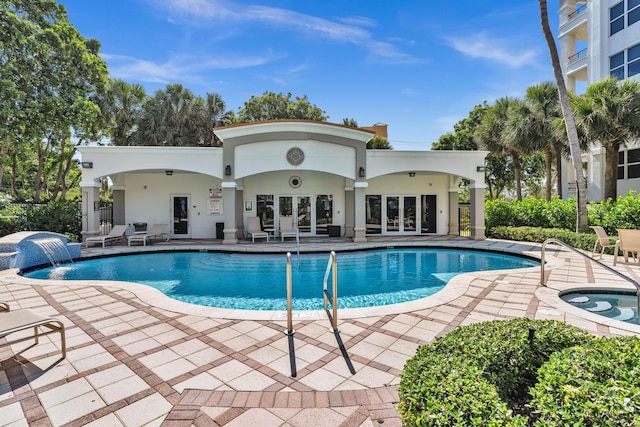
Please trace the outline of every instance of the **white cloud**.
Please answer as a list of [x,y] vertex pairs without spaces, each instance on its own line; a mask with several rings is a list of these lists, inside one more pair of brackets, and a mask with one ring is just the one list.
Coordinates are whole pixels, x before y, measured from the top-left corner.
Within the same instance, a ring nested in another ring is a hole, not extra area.
[[117,78],[125,80],[133,80],[142,82],[167,83],[173,82],[178,80],[186,82],[199,82],[203,79],[197,73],[211,70],[245,68],[264,64],[275,61],[280,58],[270,52],[254,56],[242,56],[227,54],[214,57],[175,56],[163,63],[159,63],[129,56],[105,54],[100,55],[108,63],[111,76]]
[[506,42],[502,39],[488,37],[484,31],[467,37],[451,37],[447,39],[448,45],[464,55],[474,59],[484,59],[502,64],[512,68],[518,68],[528,66],[537,65],[538,50],[534,49],[523,49],[518,47],[512,48],[508,47]]
[[221,0],[148,0],[159,8],[170,9],[172,18],[177,15],[182,15],[193,23],[193,19],[214,20],[221,22],[260,22],[271,25],[275,25],[281,28],[341,42],[350,43],[363,47],[376,57],[392,62],[401,63],[415,63],[423,61],[402,52],[395,46],[389,43],[377,41],[371,33],[362,27],[376,27],[376,21],[365,17],[354,17],[340,18],[340,22],[336,22],[310,15],[286,9],[255,5],[243,5]]

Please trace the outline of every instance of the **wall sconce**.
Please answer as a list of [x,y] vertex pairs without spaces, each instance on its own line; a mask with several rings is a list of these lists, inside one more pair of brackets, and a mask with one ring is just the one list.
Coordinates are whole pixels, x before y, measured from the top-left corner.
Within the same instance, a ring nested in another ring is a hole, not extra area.
[[172,176],[173,174],[173,170],[166,170],[165,173],[168,176]]
[[409,176],[411,177],[415,177],[415,172],[409,172]]
[[486,167],[484,166],[477,166],[477,172],[484,172],[486,171]]
[[82,168],[86,168],[88,169],[93,168],[93,162],[87,161],[82,161],[81,164]]
[[364,177],[366,176],[365,172],[365,168],[364,167],[360,167],[359,170],[359,177],[363,178]]
[[225,173],[224,171],[225,176],[231,176],[231,167],[230,165],[226,165],[225,168]]

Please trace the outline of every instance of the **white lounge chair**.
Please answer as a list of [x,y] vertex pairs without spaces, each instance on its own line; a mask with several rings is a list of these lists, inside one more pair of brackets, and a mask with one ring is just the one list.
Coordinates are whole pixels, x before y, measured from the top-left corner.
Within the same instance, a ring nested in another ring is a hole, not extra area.
[[597,226],[590,226],[595,231],[597,236],[592,253],[592,257],[594,257],[598,245],[602,246],[601,247],[600,256],[601,259],[604,252],[605,248],[615,248],[616,243],[609,237],[603,227]]
[[628,262],[628,257],[629,253],[634,261],[638,261],[640,253],[640,230],[630,229],[617,229],[618,235],[618,239],[615,245],[613,266],[617,264],[617,259],[619,250],[622,252],[625,262]]
[[128,227],[127,225],[115,225],[111,230],[109,234],[100,236],[95,236],[89,237],[85,240],[85,244],[88,249],[90,243],[101,243],[103,248],[105,247],[107,243],[114,243],[118,241],[123,240]]
[[285,240],[285,238],[289,237],[296,238],[296,232],[293,225],[293,216],[284,216],[279,218],[280,229],[280,233],[283,243]]
[[[59,332],[61,340],[62,359],[66,358],[66,346],[65,329],[64,324],[60,320],[53,318],[49,318],[29,309],[22,309],[10,311],[8,304],[4,303],[0,303],[0,337],[5,339],[5,343],[0,343],[0,347],[2,347],[34,339],[34,345],[39,343],[39,337]],[[7,336],[14,333],[28,330],[33,328],[33,333],[26,336],[20,333],[16,339],[9,339]],[[46,327],[47,330],[41,329]]]
[[266,238],[267,242],[269,241],[269,233],[262,231],[261,226],[260,217],[248,217],[247,220],[247,231],[248,235],[252,237],[252,242],[255,243],[255,238]]
[[[164,231],[168,224],[154,224],[148,232],[144,233],[130,235],[128,238],[128,244],[130,247],[133,242],[142,242],[145,247],[147,243],[151,239],[163,240],[166,234]],[[168,234],[166,239],[168,242]]]

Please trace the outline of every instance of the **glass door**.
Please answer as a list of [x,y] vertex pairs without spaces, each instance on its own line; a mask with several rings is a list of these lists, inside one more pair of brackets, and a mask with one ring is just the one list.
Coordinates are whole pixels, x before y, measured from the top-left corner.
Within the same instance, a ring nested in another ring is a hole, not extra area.
[[418,229],[419,216],[418,215],[419,209],[418,196],[405,196],[389,195],[384,197],[384,226],[384,232],[389,233],[415,233]]
[[307,195],[287,196],[278,196],[278,210],[277,215],[278,217],[289,216],[293,216],[293,223],[301,235],[313,235],[315,232],[315,213],[311,201],[311,197]]
[[312,221],[312,213],[311,198],[308,196],[304,196],[298,195],[296,198],[297,216],[297,220],[295,217],[293,222],[297,221],[297,226],[300,234],[313,234],[314,230],[313,229],[314,221]]
[[171,204],[172,210],[172,216],[173,220],[171,238],[190,238],[189,215],[189,197],[186,195],[173,195]]

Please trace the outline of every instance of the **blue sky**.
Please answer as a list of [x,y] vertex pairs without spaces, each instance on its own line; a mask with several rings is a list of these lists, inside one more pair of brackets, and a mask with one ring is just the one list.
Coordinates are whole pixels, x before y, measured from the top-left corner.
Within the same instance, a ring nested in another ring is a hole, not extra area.
[[[150,95],[168,83],[180,83],[198,95],[215,92],[221,95],[230,110],[236,111],[252,96],[269,91],[308,97],[309,101],[326,111],[330,122],[342,123],[343,118],[354,118],[361,127],[379,122],[388,124],[389,140],[395,150],[426,150],[476,105],[503,96],[523,96],[527,87],[553,78],[546,44],[540,27],[538,1],[487,0],[402,0],[395,2],[372,0],[275,0],[111,0],[107,1],[57,0],[66,7],[71,22],[85,37],[99,39],[111,77],[142,84]],[[557,29],[558,0],[548,3],[552,31]]]

